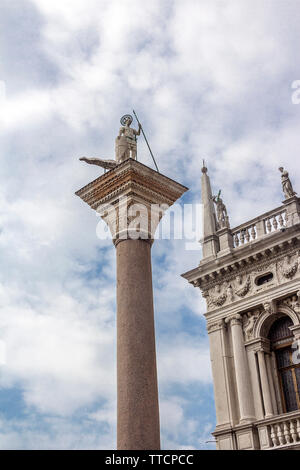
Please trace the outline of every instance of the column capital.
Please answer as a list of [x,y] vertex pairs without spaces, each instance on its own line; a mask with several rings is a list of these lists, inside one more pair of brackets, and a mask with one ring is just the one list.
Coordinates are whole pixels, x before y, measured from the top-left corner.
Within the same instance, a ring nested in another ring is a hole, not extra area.
[[208,334],[209,334],[222,329],[225,328],[225,324],[224,319],[220,319],[218,320],[217,320],[210,322],[207,323],[207,328]]
[[182,185],[135,160],[130,158],[74,193],[98,213],[108,226],[111,232],[113,241],[131,239],[154,240],[155,232],[158,225],[166,210],[189,189]]
[[231,326],[238,325],[242,325],[242,316],[240,314],[236,314],[226,318],[225,321],[226,324],[230,324]]
[[255,353],[257,353],[261,351],[268,354],[269,352],[270,354],[270,340],[269,340],[266,338],[259,338],[254,341],[253,340],[249,346]]
[[295,338],[295,340],[300,340],[300,324],[298,325],[294,325],[288,328],[292,331],[292,332]]

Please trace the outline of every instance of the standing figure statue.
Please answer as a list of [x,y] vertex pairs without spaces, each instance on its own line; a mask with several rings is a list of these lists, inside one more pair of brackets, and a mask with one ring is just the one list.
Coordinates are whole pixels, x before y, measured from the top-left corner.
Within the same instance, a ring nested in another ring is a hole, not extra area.
[[126,115],[121,118],[121,122],[122,126],[116,139],[115,144],[116,161],[120,163],[130,158],[135,159],[137,158],[137,139],[136,137],[140,135],[141,128],[141,124],[138,125],[138,131],[130,127],[133,120],[132,115]]
[[283,193],[284,193],[285,197],[285,199],[287,199],[296,195],[298,193],[294,192],[289,176],[289,173],[282,167],[280,167],[279,170],[282,174],[281,176]]
[[220,196],[221,192],[221,190],[220,190],[217,196],[213,196],[212,199],[215,204],[216,204],[217,216],[218,228],[228,227],[229,229],[229,218],[228,216],[226,207],[222,200]]
[[126,160],[130,158],[137,159],[137,141],[136,137],[140,134],[141,128],[141,124],[139,123],[138,131],[130,127],[133,120],[132,115],[126,115],[121,118],[121,122],[122,126],[116,139],[115,144],[115,160],[111,159],[102,159],[95,157],[90,158],[88,157],[82,157],[78,160],[84,161],[89,164],[96,165],[109,170],[114,168]]

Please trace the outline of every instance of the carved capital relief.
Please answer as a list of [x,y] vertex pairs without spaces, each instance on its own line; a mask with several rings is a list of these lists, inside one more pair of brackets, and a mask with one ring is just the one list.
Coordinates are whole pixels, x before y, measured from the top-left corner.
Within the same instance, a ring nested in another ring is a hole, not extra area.
[[225,327],[224,320],[222,319],[207,324],[207,330],[209,334],[215,331],[217,331]]
[[260,354],[263,353],[270,354],[270,341],[264,338],[259,338],[255,344],[255,352]]
[[262,303],[263,307],[263,312],[268,313],[266,314],[271,314],[276,313],[277,309],[276,301],[273,299],[271,299],[266,301]]
[[242,316],[240,314],[236,314],[226,318],[225,321],[226,324],[230,324],[232,326],[238,325],[242,325]]

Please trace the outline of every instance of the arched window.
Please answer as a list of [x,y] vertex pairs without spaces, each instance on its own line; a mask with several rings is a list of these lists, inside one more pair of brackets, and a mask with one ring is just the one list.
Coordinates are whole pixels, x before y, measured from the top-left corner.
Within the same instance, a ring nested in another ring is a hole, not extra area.
[[293,351],[292,346],[293,340],[293,335],[289,327],[293,325],[292,321],[288,316],[284,316],[275,321],[271,327],[268,336],[271,342],[271,348],[275,353],[283,406],[285,412],[294,411],[300,409],[300,364],[294,364],[292,357]]

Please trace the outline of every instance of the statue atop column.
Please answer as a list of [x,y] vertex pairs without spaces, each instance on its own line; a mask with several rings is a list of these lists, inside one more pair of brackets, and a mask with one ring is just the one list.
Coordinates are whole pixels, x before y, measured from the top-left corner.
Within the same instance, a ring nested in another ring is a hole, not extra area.
[[138,130],[130,127],[133,120],[132,116],[127,114],[120,119],[122,126],[119,131],[119,135],[117,137],[115,141],[115,160],[111,159],[102,159],[95,157],[90,158],[88,157],[82,157],[78,160],[84,161],[89,164],[97,165],[105,169],[113,169],[121,163],[130,158],[137,160],[137,138],[140,134],[141,128],[141,124],[138,125]]
[[116,161],[120,163],[130,158],[136,159],[137,155],[137,138],[140,134],[141,128],[141,124],[138,125],[138,131],[130,127],[133,120],[132,115],[126,115],[121,118],[121,122],[122,126],[116,139],[115,144]]
[[289,177],[289,173],[282,167],[280,167],[279,170],[282,174],[281,176],[282,184],[282,189],[286,199],[290,198],[296,195],[297,194],[293,189],[292,184]]
[[212,199],[213,201],[216,205],[217,216],[218,228],[222,228],[227,227],[229,228],[229,218],[228,216],[226,207],[223,201],[220,196],[221,192],[221,190],[220,190],[217,196],[213,196]]

